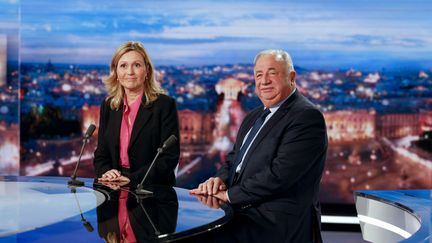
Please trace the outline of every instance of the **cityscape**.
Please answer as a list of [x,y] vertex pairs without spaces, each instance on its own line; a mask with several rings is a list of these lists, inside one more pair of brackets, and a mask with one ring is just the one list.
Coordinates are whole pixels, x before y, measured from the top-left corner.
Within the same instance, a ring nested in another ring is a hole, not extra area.
[[7,36],[0,33],[0,139],[0,175],[7,174],[14,175],[18,175],[19,161],[19,102],[18,95],[19,73],[18,62],[8,62],[7,54],[11,52],[7,52]]
[[[65,0],[17,1],[0,1],[0,109],[0,175],[52,175],[69,176],[77,162],[82,140],[82,134],[90,124],[99,124],[99,106],[106,96],[102,81],[109,73],[109,61],[114,50],[124,41],[135,40],[143,42],[157,68],[157,78],[168,95],[176,99],[180,121],[181,155],[177,172],[177,186],[191,188],[215,173],[224,161],[226,153],[232,148],[239,126],[248,112],[261,103],[254,93],[253,58],[258,51],[269,48],[280,48],[288,51],[293,58],[297,75],[297,89],[318,106],[325,116],[329,141],[326,165],[322,178],[321,199],[322,203],[353,204],[353,191],[365,189],[385,189],[432,188],[432,39],[430,10],[432,2],[415,0],[344,1],[331,0],[323,2],[315,0],[295,1],[220,1],[166,0],[163,5],[158,1],[106,1],[102,2]],[[97,142],[95,133],[84,152],[77,176],[94,177],[92,161]]]
[[[330,203],[353,203],[352,191],[364,189],[432,188],[432,151],[415,145],[426,131],[432,131],[432,79],[428,70],[392,72],[380,71],[364,73],[360,70],[316,71],[296,67],[298,73],[297,84],[298,90],[316,104],[323,112],[326,120],[330,145],[322,182],[322,201]],[[101,80],[108,75],[108,67],[100,65],[56,65],[49,62],[41,64],[23,64],[21,68],[22,79],[20,92],[22,96],[21,109],[21,156],[20,175],[58,175],[67,176],[72,173],[81,144],[81,135],[90,123],[98,124],[99,106],[106,94]],[[209,176],[213,175],[222,164],[226,153],[232,148],[238,128],[247,112],[261,103],[254,94],[253,65],[238,64],[234,65],[216,65],[192,67],[178,66],[157,66],[157,78],[168,94],[177,100],[180,123],[181,158],[177,173],[178,186],[192,188]],[[97,141],[95,136],[86,150],[78,175],[93,177],[92,158]]]

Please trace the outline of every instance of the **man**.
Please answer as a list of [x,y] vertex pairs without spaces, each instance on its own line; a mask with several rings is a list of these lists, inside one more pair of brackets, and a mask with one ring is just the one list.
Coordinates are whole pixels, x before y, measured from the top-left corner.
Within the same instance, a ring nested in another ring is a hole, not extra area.
[[296,89],[295,79],[296,75],[291,58],[288,53],[282,50],[264,50],[255,57],[254,64],[254,72],[256,88],[256,93],[264,106],[254,110],[246,116],[241,126],[233,149],[227,156],[226,164],[218,171],[217,175],[200,184],[198,188],[191,190],[191,194],[204,195],[211,195],[234,206],[243,210],[252,209],[254,213],[263,217],[263,221],[271,231],[271,235],[282,242],[321,242],[320,227],[320,208],[318,200],[319,186],[327,150],[327,138],[325,122],[322,113]]

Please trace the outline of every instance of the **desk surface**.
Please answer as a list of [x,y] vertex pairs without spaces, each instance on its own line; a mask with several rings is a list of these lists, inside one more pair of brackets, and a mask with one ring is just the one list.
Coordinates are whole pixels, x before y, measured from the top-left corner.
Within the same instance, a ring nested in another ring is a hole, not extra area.
[[432,190],[391,190],[375,191],[372,190],[368,191],[357,191],[355,195],[357,212],[364,239],[373,242],[432,242]]
[[113,190],[98,184],[93,184],[93,179],[79,179],[85,181],[85,186],[72,189],[66,185],[69,178],[57,177],[0,177],[0,242],[103,242],[109,233],[119,233],[119,226],[118,213],[120,198],[126,208],[130,223],[136,238],[154,241],[171,241],[214,229],[226,223],[232,216],[231,209],[227,207],[223,209],[210,208],[203,204],[195,197],[190,195],[186,189],[155,186],[149,188],[155,193],[152,197],[138,199],[132,191],[122,190]]

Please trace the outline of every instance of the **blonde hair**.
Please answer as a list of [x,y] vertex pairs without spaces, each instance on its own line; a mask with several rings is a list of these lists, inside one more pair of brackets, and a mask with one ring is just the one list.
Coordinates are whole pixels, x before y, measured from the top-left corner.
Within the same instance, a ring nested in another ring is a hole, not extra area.
[[145,101],[144,105],[147,105],[156,100],[159,94],[163,94],[164,92],[160,85],[157,81],[155,77],[155,70],[150,58],[147,52],[142,43],[133,41],[129,41],[118,47],[113,56],[110,67],[110,75],[103,82],[108,93],[106,100],[111,99],[110,104],[111,109],[118,110],[123,101],[124,93],[124,88],[120,84],[118,80],[117,71],[117,66],[120,59],[124,54],[131,51],[135,51],[141,54],[144,60],[147,70],[147,74],[144,81],[144,93]]

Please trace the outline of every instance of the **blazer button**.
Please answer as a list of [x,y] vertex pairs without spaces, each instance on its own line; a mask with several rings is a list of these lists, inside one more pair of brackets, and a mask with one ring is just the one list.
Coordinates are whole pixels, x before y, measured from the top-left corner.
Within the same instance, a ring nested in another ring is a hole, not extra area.
[[240,208],[242,209],[246,209],[252,206],[251,204],[247,204],[249,205],[245,205]]

